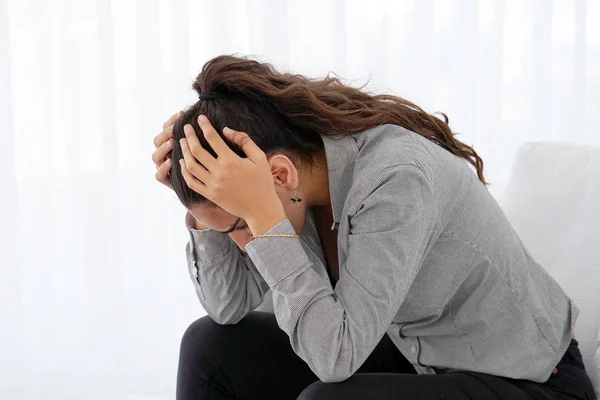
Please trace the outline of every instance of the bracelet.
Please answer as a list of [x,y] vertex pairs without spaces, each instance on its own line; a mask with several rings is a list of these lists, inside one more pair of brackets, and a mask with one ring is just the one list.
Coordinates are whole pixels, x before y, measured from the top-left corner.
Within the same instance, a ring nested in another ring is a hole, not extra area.
[[252,239],[261,238],[275,237],[286,238],[299,238],[300,236],[296,234],[267,234],[263,235],[258,235],[252,236]]

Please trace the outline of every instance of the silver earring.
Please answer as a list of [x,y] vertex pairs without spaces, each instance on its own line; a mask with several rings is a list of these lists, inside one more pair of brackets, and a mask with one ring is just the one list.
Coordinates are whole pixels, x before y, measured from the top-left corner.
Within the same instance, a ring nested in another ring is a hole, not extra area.
[[301,204],[300,204],[302,200],[299,196],[297,190],[294,190],[294,197],[290,199],[301,209],[302,208]]

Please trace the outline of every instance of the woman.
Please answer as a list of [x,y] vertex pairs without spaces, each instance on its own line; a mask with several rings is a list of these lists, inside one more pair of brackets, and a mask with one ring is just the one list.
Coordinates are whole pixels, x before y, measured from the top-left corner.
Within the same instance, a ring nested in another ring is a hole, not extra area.
[[[330,77],[318,81],[276,71],[272,66],[243,58],[222,56],[207,62],[193,85],[200,99],[186,111],[172,116],[155,140],[156,178],[173,189],[186,208],[190,240],[187,250],[190,273],[200,301],[209,316],[191,324],[182,341],[177,387],[177,399],[533,399],[592,399],[593,395],[572,330],[579,311],[553,279],[532,259],[486,188],[482,160],[472,148],[456,139],[445,121],[428,114],[410,102],[390,95],[371,95]],[[255,311],[271,298],[275,315]]]

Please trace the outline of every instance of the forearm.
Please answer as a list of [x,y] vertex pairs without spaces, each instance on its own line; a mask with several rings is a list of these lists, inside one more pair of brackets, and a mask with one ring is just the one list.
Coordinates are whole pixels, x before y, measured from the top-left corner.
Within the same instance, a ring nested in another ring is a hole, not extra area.
[[[187,256],[189,271],[199,299],[209,316],[219,324],[231,324],[237,322],[261,304],[268,287],[248,257],[243,254],[228,235],[209,230],[200,231],[193,228],[190,231],[190,241],[187,247]],[[186,217],[186,225],[190,225],[192,221]]]

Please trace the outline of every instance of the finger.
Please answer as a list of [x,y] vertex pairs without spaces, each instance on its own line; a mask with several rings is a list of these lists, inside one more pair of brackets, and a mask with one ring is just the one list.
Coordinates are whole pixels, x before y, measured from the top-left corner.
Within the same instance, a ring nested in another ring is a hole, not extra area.
[[200,181],[191,174],[187,168],[184,159],[179,160],[181,167],[181,171],[185,181],[189,188],[207,198],[208,191],[206,185]]
[[229,158],[233,156],[237,156],[227,145],[222,138],[214,128],[206,116],[200,115],[198,118],[198,123],[202,131],[205,138],[210,145],[217,154],[219,158],[222,157]]
[[235,131],[227,127],[223,128],[223,134],[231,141],[241,148],[248,157],[250,159],[257,159],[265,156],[265,154],[254,142],[247,134],[243,132]]
[[198,161],[191,152],[188,144],[186,139],[181,139],[180,142],[182,148],[183,158],[188,171],[199,180],[207,184],[210,178],[210,174],[206,168],[201,164]]
[[158,167],[163,163],[173,148],[174,139],[170,138],[165,142],[153,152],[152,157],[154,164]]
[[172,185],[170,179],[170,171],[172,167],[172,161],[169,157],[164,163],[159,166],[155,174],[155,178],[160,182],[169,187],[172,188]]
[[171,116],[163,125],[163,129],[165,129],[167,126],[174,125],[174,124],[179,118],[183,113],[183,111],[179,111]]
[[156,148],[160,147],[161,145],[172,137],[173,125],[170,125],[165,128],[164,128],[162,132],[155,137],[153,142]]
[[202,146],[198,138],[194,129],[191,125],[187,124],[184,127],[184,132],[186,136],[186,143],[188,144],[191,155],[197,159],[206,169],[210,170],[216,168],[218,164],[217,160]]

